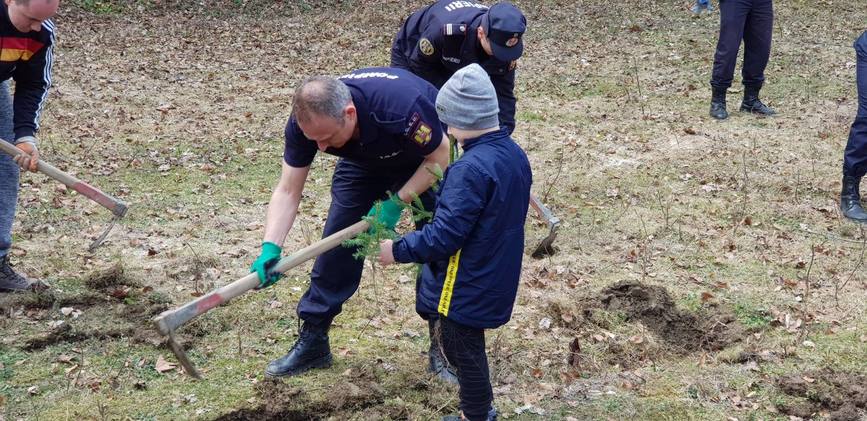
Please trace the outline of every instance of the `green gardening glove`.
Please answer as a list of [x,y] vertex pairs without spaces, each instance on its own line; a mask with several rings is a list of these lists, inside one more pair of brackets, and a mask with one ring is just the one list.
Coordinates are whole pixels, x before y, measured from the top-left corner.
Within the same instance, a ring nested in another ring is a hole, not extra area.
[[251,272],[256,272],[260,282],[258,289],[266,288],[277,282],[283,274],[271,271],[276,265],[280,258],[282,250],[281,247],[271,242],[263,242],[261,252],[259,256],[251,267]]
[[403,201],[396,195],[391,195],[388,200],[377,202],[370,210],[367,216],[382,224],[388,229],[393,231],[397,223],[400,219],[404,206]]

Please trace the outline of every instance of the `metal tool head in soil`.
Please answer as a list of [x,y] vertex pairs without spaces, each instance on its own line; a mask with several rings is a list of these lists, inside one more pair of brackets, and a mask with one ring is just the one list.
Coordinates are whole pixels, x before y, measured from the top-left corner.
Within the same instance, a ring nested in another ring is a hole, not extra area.
[[[168,336],[168,344],[187,374],[197,379],[202,378],[174,336],[175,330],[192,319],[241,295],[250,290],[257,288],[261,284],[255,271],[229,284],[211,291],[204,295],[175,309],[166,311],[152,319],[156,328],[162,335]],[[288,256],[282,258],[275,266],[273,270],[281,274],[298,265],[340,245],[345,241],[368,229],[370,224],[366,221],[360,221],[312,244]]]

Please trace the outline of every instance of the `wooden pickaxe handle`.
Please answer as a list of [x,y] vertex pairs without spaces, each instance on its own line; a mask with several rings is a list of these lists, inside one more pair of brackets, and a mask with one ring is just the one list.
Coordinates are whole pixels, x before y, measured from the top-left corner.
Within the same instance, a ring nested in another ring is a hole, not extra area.
[[[260,285],[257,273],[253,272],[231,283],[210,292],[176,309],[165,311],[153,319],[159,332],[164,335],[168,335],[180,326],[192,319]],[[344,241],[351,238],[368,229],[369,225],[367,221],[361,221],[316,242],[292,254],[281,259],[274,268],[275,272],[283,273],[300,264],[338,246]]]
[[[55,167],[40,159],[37,164],[38,171],[55,180],[63,184],[111,211],[115,216],[119,218],[124,216],[127,210],[127,205],[122,201],[109,195],[94,187]],[[12,144],[0,138],[0,150],[5,153],[13,157],[25,153]]]

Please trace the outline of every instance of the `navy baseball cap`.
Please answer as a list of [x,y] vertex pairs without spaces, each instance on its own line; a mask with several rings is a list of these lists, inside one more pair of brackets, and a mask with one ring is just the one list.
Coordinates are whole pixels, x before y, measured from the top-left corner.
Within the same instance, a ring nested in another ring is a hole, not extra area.
[[523,35],[526,29],[526,19],[520,10],[510,2],[500,2],[490,7],[485,16],[484,27],[486,35],[489,39],[494,57],[502,62],[510,62],[519,58],[523,51]]

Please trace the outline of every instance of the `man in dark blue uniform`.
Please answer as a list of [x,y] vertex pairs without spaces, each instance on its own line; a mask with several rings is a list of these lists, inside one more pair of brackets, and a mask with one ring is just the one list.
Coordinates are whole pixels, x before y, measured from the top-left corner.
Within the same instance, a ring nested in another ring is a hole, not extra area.
[[764,82],[764,72],[769,59],[772,38],[773,10],[772,0],[726,0],[719,3],[720,15],[720,32],[715,55],[711,82],[712,96],[710,115],[717,119],[726,119],[729,115],[726,109],[726,91],[731,86],[741,40],[744,44],[744,61],[742,71],[742,82],[744,86],[744,97],[739,110],[765,116],[774,115],[775,111],[759,101],[759,92]]
[[[42,289],[47,286],[38,281],[28,279],[10,267],[8,254],[12,244],[11,230],[15,217],[19,184],[19,170],[36,171],[39,157],[36,135],[40,116],[51,82],[51,66],[53,59],[54,25],[50,18],[57,12],[58,0],[6,0],[0,7],[0,82],[0,138],[13,143],[24,153],[14,159],[0,152],[0,292]],[[10,100],[8,82],[11,78],[15,83],[14,100]]]
[[439,88],[458,70],[472,63],[478,63],[488,74],[495,88],[500,109],[499,118],[501,124],[511,135],[515,126],[516,99],[514,93],[516,65],[523,51],[523,35],[526,29],[526,19],[516,7],[508,2],[500,2],[490,7],[476,2],[440,0],[433,4],[417,11],[407,18],[394,40],[391,53],[391,66],[409,70]]
[[[436,87],[407,71],[391,68],[366,68],[337,78],[315,77],[304,81],[295,91],[292,114],[286,126],[282,174],[269,203],[261,254],[251,268],[259,275],[261,287],[271,286],[280,277],[271,271],[282,251],[280,247],[294,222],[310,166],[318,150],[341,158],[336,165],[331,186],[331,203],[323,235],[328,236],[359,221],[366,215],[371,215],[392,230],[399,219],[404,204],[419,196],[426,209],[433,209],[434,200],[428,189],[436,181],[431,171],[437,166],[444,169],[448,164],[449,146],[435,110]],[[356,248],[338,247],[322,254],[316,259],[311,275],[311,285],[299,302],[297,310],[299,318],[304,321],[298,340],[288,353],[267,365],[266,374],[270,376],[288,376],[302,373],[312,368],[329,366],[332,358],[327,333],[332,320],[341,311],[342,305],[358,289],[364,262],[353,257]],[[373,205],[378,199],[384,199],[379,207]]]
[[844,154],[842,187],[840,208],[843,214],[848,218],[861,222],[867,222],[867,215],[860,202],[860,182],[867,170],[867,30],[854,43],[857,58],[856,75],[858,98],[858,110],[854,121],[852,125]]

